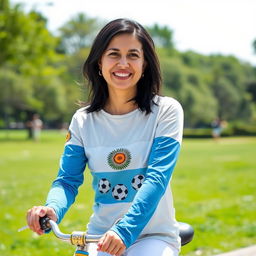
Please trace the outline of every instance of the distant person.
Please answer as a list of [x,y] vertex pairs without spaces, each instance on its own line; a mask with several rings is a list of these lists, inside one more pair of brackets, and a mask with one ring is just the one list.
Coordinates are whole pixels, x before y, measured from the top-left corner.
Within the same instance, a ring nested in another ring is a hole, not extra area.
[[219,119],[221,118],[217,118],[212,122],[211,127],[212,125],[212,136],[214,139],[218,139],[220,138],[224,128],[225,128],[227,124],[226,121]]
[[32,139],[37,142],[40,140],[41,132],[41,131],[43,127],[43,123],[38,114],[34,114],[31,121],[30,122],[31,131],[32,135]]
[[153,41],[147,31],[137,22],[126,19],[118,19],[108,23],[97,35],[84,66],[84,74],[91,86],[90,101],[89,105],[78,110],[74,115],[70,124],[67,139],[58,174],[48,195],[46,206],[35,206],[27,211],[27,221],[30,229],[39,234],[43,234],[38,221],[40,217],[47,215],[51,219],[60,222],[73,202],[84,179],[84,171],[87,163],[93,177],[93,188],[95,192],[95,200],[93,208],[93,212],[88,225],[88,234],[104,234],[97,244],[89,244],[88,249],[90,256],[146,256],[150,255],[163,256],[178,256],[180,248],[179,226],[175,218],[170,182],[180,150],[183,130],[183,111],[179,102],[171,97],[164,97],[159,95],[161,83],[161,72]]

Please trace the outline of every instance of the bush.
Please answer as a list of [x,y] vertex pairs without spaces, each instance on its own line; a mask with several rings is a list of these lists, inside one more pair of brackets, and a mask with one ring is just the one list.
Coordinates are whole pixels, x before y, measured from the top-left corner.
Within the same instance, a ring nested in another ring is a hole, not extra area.
[[[221,135],[222,137],[233,136],[255,136],[256,134],[256,124],[235,123],[236,124],[230,124],[225,128],[224,129]],[[186,138],[211,138],[212,136],[212,129],[210,128],[185,128],[183,137]]]
[[234,124],[233,129],[233,131],[234,135],[251,136],[255,136],[256,134],[256,124],[251,124],[237,123],[239,124]]

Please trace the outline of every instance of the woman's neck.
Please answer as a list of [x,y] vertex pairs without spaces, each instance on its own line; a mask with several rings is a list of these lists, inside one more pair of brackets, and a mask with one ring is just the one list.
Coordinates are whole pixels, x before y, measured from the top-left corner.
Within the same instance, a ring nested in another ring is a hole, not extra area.
[[109,97],[106,104],[104,108],[105,111],[113,115],[119,115],[126,114],[138,108],[137,104],[132,100],[133,101],[128,101],[134,97],[134,95],[129,95],[126,93],[119,93],[117,94],[113,93],[109,93]]

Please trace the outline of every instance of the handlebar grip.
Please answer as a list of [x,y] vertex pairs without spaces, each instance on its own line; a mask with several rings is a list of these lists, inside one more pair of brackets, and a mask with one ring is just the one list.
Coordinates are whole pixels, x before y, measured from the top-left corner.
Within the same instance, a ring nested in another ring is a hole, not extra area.
[[41,217],[39,218],[40,228],[45,231],[49,231],[51,228],[51,226],[49,222],[50,218],[46,215],[43,217]]

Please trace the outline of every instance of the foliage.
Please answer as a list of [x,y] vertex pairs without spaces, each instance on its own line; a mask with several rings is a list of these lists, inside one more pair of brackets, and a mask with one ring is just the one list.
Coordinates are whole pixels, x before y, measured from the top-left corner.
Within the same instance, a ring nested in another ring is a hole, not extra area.
[[31,85],[30,81],[25,78],[20,76],[9,69],[0,69],[0,92],[1,90],[0,99],[0,106],[2,106],[0,109],[0,114],[6,118],[9,116],[16,116],[18,111],[19,110],[28,108],[32,105],[36,106],[38,103],[35,99],[33,102],[33,98],[31,94]]
[[243,70],[247,67],[238,62],[238,60],[233,57],[213,56],[211,58],[213,65],[213,79],[211,85],[214,95],[218,102],[218,113],[219,117],[228,120],[233,120],[238,119],[246,121],[250,119],[252,115],[251,111],[252,105],[252,101],[245,99],[248,97],[247,88],[249,80],[245,71]]
[[255,113],[253,97],[253,85],[256,78],[256,73],[254,68],[246,63],[239,62],[235,57],[217,55],[213,56],[203,56],[190,51],[181,54],[177,57],[163,58],[163,65],[164,86],[170,88],[170,92],[173,92],[173,96],[177,98],[183,105],[185,110],[185,125],[191,127],[196,127],[209,124],[216,117],[232,122],[236,120],[251,122],[255,122]]
[[0,5],[0,46],[1,50],[0,61],[0,67],[7,64],[12,64],[12,68],[17,72],[21,72],[27,74],[36,73],[38,68],[44,66],[56,57],[54,48],[57,41],[55,37],[50,34],[46,27],[46,19],[40,14],[33,11],[27,14],[23,12],[21,7],[18,3],[12,7],[7,0],[1,1],[5,3]]
[[[0,64],[0,88],[1,92],[0,101],[0,119],[4,120],[7,127],[11,119],[25,122],[31,113],[38,112],[49,122],[56,120],[60,122],[64,120],[67,109],[75,110],[75,107],[69,107],[74,105],[67,101],[73,94],[74,90],[70,91],[66,82],[62,77],[66,70],[66,67],[61,62],[64,57],[56,52],[58,42],[58,38],[52,35],[46,28],[46,19],[39,13],[32,11],[26,15],[19,4],[11,6],[8,1],[2,1],[0,12],[0,47],[1,51]],[[70,113],[67,119],[70,119]]]
[[200,123],[210,123],[217,115],[216,111],[217,107],[216,100],[212,95],[209,87],[205,86],[205,78],[201,74],[198,69],[192,67],[186,66],[181,62],[180,58],[163,58],[161,62],[164,80],[164,86],[170,90],[172,96],[178,99],[181,103],[185,111],[185,126],[194,126]]
[[146,28],[149,33],[153,39],[156,46],[161,48],[165,48],[169,49],[169,50],[174,48],[173,37],[173,31],[167,26],[161,26],[157,24],[155,24]]
[[88,17],[86,14],[82,13],[78,13],[77,15],[72,18],[67,22],[59,29],[60,33],[60,41],[59,50],[64,52],[65,53],[72,54],[77,53],[80,49],[85,48],[90,46],[96,34],[99,29],[99,23],[98,19]]
[[[7,127],[10,120],[24,122],[30,112],[39,112],[45,122],[51,125],[70,121],[71,116],[78,107],[78,100],[87,101],[88,93],[82,73],[82,66],[88,54],[91,43],[96,33],[103,22],[97,18],[92,18],[83,13],[79,13],[66,22],[59,30],[58,35],[54,35],[47,30],[47,20],[39,13],[33,10],[28,13],[24,12],[19,4],[11,5],[8,0],[0,0],[0,47],[1,51],[0,58],[0,128],[4,125]],[[173,40],[173,32],[169,27],[156,24],[146,27],[155,42],[161,65],[163,78],[163,94],[174,97],[181,102],[185,112],[185,126],[191,128],[208,127],[216,117],[224,119],[230,123],[244,122],[256,126],[256,68],[231,56],[214,55],[206,56],[192,51],[180,52],[176,49]]]

